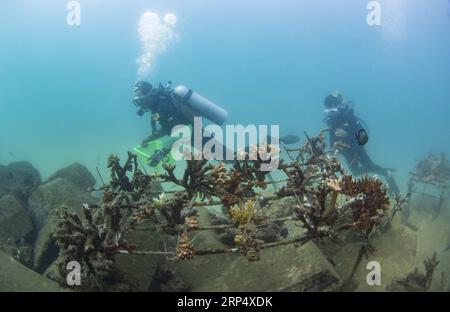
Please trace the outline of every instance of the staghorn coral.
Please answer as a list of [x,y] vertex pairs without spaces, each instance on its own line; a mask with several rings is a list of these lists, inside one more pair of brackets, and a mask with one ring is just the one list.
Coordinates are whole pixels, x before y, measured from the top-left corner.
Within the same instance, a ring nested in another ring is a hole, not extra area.
[[114,189],[119,188],[123,190],[131,191],[133,187],[131,182],[127,175],[127,172],[132,170],[133,166],[137,169],[137,157],[129,152],[128,154],[128,158],[124,166],[120,166],[120,159],[115,155],[109,155],[108,161],[107,168],[111,169],[111,182],[109,186]]
[[255,238],[251,236],[248,236],[243,240],[239,246],[241,253],[250,261],[258,261],[260,258],[260,252],[264,247],[264,241]]
[[192,216],[190,217],[186,217],[185,219],[185,223],[188,231],[194,231],[199,229],[199,224],[198,220],[196,216]]
[[[281,159],[279,169],[286,177],[273,196],[263,197],[257,193],[274,181],[266,181],[267,173],[259,170],[263,161],[254,155],[255,151],[241,152],[242,159],[227,167],[222,163],[214,165],[205,160],[189,160],[181,178],[175,177],[175,166],[166,164],[164,174],[145,174],[137,168],[136,157],[130,153],[123,167],[116,156],[111,156],[108,163],[111,173],[111,182],[100,189],[103,193],[103,204],[97,207],[88,206],[99,209],[97,218],[83,222],[70,214],[62,215],[61,234],[60,238],[62,255],[75,253],[86,266],[97,267],[98,259],[106,259],[105,274],[109,272],[116,253],[121,252],[140,254],[162,254],[175,257],[168,259],[188,260],[198,256],[234,252],[241,252],[250,262],[259,260],[261,250],[287,244],[299,246],[315,239],[335,239],[346,230],[353,229],[364,232],[368,241],[368,235],[384,216],[389,204],[384,186],[379,180],[369,177],[356,180],[346,175],[338,159],[326,150],[324,131],[315,137],[308,137],[301,148],[297,149],[298,155],[289,162]],[[148,219],[156,225],[157,230],[179,238],[174,250],[154,251],[136,250],[122,239],[124,233],[133,230],[133,225]],[[203,249],[188,238],[203,230],[231,231],[231,248],[219,249]],[[223,223],[210,226],[202,226],[197,219],[195,206],[223,205],[226,216]],[[281,216],[275,212],[268,212],[261,203],[290,197],[294,203],[288,214]],[[306,230],[303,234],[292,237],[280,233],[282,223],[291,221]],[[168,182],[179,186],[182,190],[154,192],[152,185],[160,182]],[[100,287],[104,281],[96,276],[103,276],[101,269],[87,271]],[[75,233],[82,238],[77,244],[70,244],[68,233]],[[95,237],[87,239],[86,228],[90,228]],[[88,253],[84,253],[86,242],[95,241],[89,244]],[[274,147],[264,146],[269,150]]]
[[162,209],[165,205],[165,196],[164,198],[165,193],[163,192],[157,197],[153,198],[153,206],[157,209]]
[[84,221],[75,213],[70,213],[63,205],[58,212],[59,216],[59,222],[58,229],[54,235],[55,240],[60,248],[59,262],[59,272],[63,278],[67,273],[65,266],[72,261],[77,261],[84,269],[82,270],[83,280],[83,290],[105,290],[106,285],[116,282],[120,279],[120,274],[113,268],[114,256],[120,248],[130,249],[126,242],[121,240],[120,235],[112,236],[106,227],[96,224],[93,219],[91,210],[86,208],[83,210],[84,214]]
[[264,241],[256,238],[250,235],[238,234],[234,237],[234,240],[240,251],[249,261],[258,261],[260,258],[260,252],[264,247]]
[[383,185],[381,181],[373,177],[364,177],[358,180],[353,180],[352,176],[343,176],[340,183],[341,193],[347,196],[358,198],[351,205],[354,221],[359,229],[370,230],[373,226],[381,221],[381,218],[388,209],[390,204],[386,189]]
[[245,243],[245,239],[244,235],[240,234],[236,234],[234,237],[234,241],[236,245],[241,246]]
[[250,199],[243,203],[237,204],[230,208],[229,212],[231,217],[237,224],[241,226],[245,226],[255,214],[255,208],[254,210],[255,203],[254,201]]
[[208,164],[206,160],[188,160],[186,168],[182,179],[178,179],[174,174],[175,166],[163,166],[167,172],[164,179],[183,187],[190,198],[199,198],[203,201],[205,200],[212,201],[213,197],[220,198],[221,202],[224,206],[229,207],[239,203],[242,199],[247,198],[254,197],[256,193],[253,188],[265,186],[263,182],[259,181],[256,175],[249,174],[248,168],[235,165],[234,168],[227,170],[223,164],[216,165]]
[[182,234],[179,238],[178,243],[176,249],[176,255],[177,259],[182,260],[188,260],[193,258],[195,254],[195,251],[193,245],[189,242],[189,238],[187,234]]
[[[383,185],[378,179],[366,177],[355,181],[351,176],[345,174],[337,158],[326,154],[323,131],[317,137],[309,138],[303,147],[297,150],[300,154],[289,164],[284,164],[280,167],[288,177],[287,184],[276,193],[278,197],[295,196],[297,203],[296,213],[297,217],[310,232],[331,237],[337,232],[350,228],[357,228],[370,232],[373,226],[379,223],[384,213],[389,208],[389,200]],[[338,195],[343,197],[344,203],[338,207],[337,202]],[[350,213],[353,218],[348,218]]]

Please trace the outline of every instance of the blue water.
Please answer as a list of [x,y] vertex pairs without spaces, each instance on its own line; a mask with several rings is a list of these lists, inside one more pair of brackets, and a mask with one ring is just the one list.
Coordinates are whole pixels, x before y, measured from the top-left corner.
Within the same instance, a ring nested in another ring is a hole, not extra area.
[[136,28],[143,13],[149,11],[162,15],[173,13],[179,18],[173,29],[178,36],[158,58],[146,78],[154,84],[169,80],[187,85],[229,110],[229,123],[256,124],[279,124],[282,133],[314,133],[324,127],[323,98],[330,92],[336,89],[355,102],[355,111],[370,127],[370,139],[367,148],[374,161],[384,166],[397,168],[396,176],[402,189],[406,189],[408,173],[427,152],[450,153],[450,6],[448,0],[382,0],[382,26],[371,27],[366,24],[366,0],[333,1],[327,0],[160,0],[81,0],[81,26],[69,27],[66,23],[66,0],[1,0],[0,5],[0,164],[23,159],[32,162],[45,177],[58,169],[75,161],[85,164],[92,170],[97,166],[104,166],[106,157],[111,153],[123,155],[149,133],[149,119],[136,116],[136,109],[131,103],[133,85],[138,78],[136,60],[143,52]]

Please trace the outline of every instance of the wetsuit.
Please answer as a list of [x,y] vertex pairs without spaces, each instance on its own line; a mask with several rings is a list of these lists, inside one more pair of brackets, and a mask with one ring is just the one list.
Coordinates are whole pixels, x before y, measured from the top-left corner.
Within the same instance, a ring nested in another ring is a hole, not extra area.
[[[146,96],[143,106],[144,111],[151,111],[151,124],[152,134],[142,141],[142,144],[145,145],[152,141],[165,136],[170,136],[174,127],[178,125],[183,125],[190,126],[192,130],[194,119],[194,117],[201,117],[200,115],[188,110],[182,111],[184,107],[166,88],[159,88],[159,90],[153,89],[150,94]],[[173,144],[179,138],[170,138],[164,145],[162,151],[165,155],[170,152]],[[216,144],[221,144],[223,148],[223,152],[222,159],[225,159],[227,154],[232,152],[227,151],[227,147],[222,143],[217,142]],[[208,137],[202,137],[202,146],[209,140],[215,140]],[[193,142],[194,131],[192,131],[192,135],[191,142]]]
[[160,89],[161,90],[152,90],[151,94],[145,99],[146,109],[151,111],[151,123],[152,133],[141,143],[146,144],[164,136],[170,136],[172,129],[178,125],[192,125],[194,116],[191,118],[186,117],[180,110],[176,108],[174,101],[176,101],[173,97]]
[[364,147],[357,144],[354,134],[363,128],[358,118],[354,113],[353,109],[344,103],[331,110],[325,120],[329,128],[330,136],[330,144],[332,148],[336,148],[342,155],[345,159],[352,174],[359,175],[370,172],[384,176],[389,185],[391,191],[395,193],[399,193],[399,188],[389,171],[389,170],[376,164],[372,161]]

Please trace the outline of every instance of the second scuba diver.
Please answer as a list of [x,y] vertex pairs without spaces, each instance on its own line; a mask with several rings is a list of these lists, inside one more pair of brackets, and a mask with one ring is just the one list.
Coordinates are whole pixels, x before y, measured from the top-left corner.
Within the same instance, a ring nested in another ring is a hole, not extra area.
[[330,145],[333,149],[338,150],[345,159],[351,172],[355,175],[359,175],[365,173],[370,172],[384,176],[392,193],[400,193],[399,188],[392,175],[392,170],[379,166],[372,161],[364,147],[368,139],[366,131],[363,127],[358,117],[354,114],[354,110],[338,91],[336,91],[326,97],[324,102],[326,115],[325,121],[329,128]]

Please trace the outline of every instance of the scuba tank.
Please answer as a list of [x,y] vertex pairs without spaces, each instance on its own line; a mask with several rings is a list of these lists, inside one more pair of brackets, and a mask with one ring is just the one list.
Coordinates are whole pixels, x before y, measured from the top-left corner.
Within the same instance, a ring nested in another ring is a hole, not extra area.
[[[206,118],[212,122],[221,125],[224,123],[228,116],[227,111],[217,105],[199,94],[183,85],[178,85],[180,86],[175,87],[172,92],[175,98],[179,101],[180,105],[184,108],[188,108],[188,110],[195,114],[196,113]],[[186,111],[183,108],[182,111]]]

